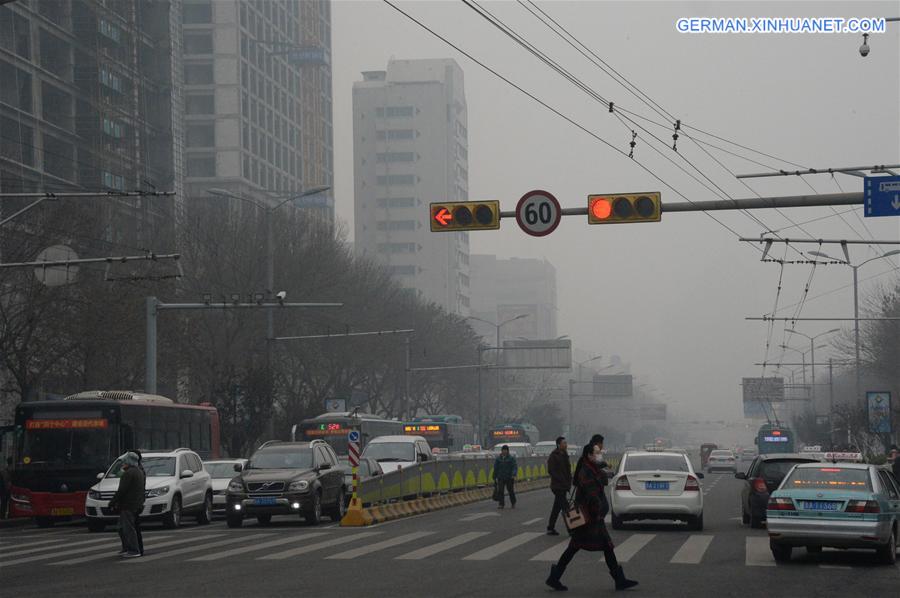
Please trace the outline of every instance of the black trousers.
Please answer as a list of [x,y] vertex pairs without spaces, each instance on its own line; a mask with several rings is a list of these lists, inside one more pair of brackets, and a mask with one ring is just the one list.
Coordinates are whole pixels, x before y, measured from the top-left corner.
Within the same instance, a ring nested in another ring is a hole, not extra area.
[[[557,564],[558,575],[561,577],[568,565],[579,550],[571,542],[561,556]],[[619,565],[612,546],[610,546],[603,550],[606,564],[611,574],[615,575],[615,573],[618,569]]]
[[140,554],[143,555],[144,553],[144,548],[141,528],[140,517],[140,513],[136,513],[135,516],[134,526],[135,530]]
[[511,505],[516,505],[516,497],[514,488],[515,480],[513,479],[505,479],[503,480],[497,480],[499,492],[499,506],[505,506],[505,494],[504,489],[508,492]]
[[548,530],[555,529],[556,524],[559,514],[568,506],[567,493],[565,490],[552,490],[554,496],[554,500],[548,524]]

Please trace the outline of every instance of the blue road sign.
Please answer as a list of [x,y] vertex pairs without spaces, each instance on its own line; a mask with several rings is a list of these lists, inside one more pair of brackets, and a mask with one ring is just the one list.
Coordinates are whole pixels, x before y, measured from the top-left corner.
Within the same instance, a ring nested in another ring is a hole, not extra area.
[[875,176],[864,178],[864,186],[865,217],[900,216],[900,176]]
[[351,442],[355,443],[359,441],[360,435],[358,431],[354,430],[353,430],[348,433],[348,441]]

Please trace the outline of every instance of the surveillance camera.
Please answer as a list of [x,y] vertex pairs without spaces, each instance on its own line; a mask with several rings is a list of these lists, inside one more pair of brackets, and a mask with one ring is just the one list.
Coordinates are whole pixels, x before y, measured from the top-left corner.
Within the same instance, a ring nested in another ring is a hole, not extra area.
[[276,294],[276,298],[280,301],[284,301],[287,295],[286,291],[280,291]]

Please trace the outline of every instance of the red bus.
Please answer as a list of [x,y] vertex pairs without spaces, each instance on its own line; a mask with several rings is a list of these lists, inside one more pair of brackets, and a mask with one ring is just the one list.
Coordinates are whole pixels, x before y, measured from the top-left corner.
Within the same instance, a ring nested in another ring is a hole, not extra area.
[[34,517],[38,525],[52,525],[55,519],[83,515],[87,491],[96,481],[97,474],[105,471],[118,456],[132,449],[144,451],[167,451],[182,447],[190,448],[204,458],[220,457],[219,418],[217,410],[207,403],[200,405],[178,404],[165,397],[128,391],[87,391],[58,400],[24,402],[17,406],[15,417],[15,458],[12,474],[10,517]]

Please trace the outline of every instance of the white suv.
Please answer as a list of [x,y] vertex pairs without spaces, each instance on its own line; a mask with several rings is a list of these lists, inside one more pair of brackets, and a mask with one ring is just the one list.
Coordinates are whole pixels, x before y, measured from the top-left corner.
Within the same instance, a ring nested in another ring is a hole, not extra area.
[[[178,527],[184,514],[196,514],[198,524],[208,524],[212,517],[213,495],[211,477],[205,469],[199,456],[189,449],[180,448],[170,452],[147,452],[142,454],[142,466],[146,475],[144,508],[141,514],[141,520],[162,520],[165,527],[172,528]],[[122,469],[122,461],[120,457],[112,464],[107,472],[98,474],[99,482],[89,490],[85,505],[88,529],[95,532],[102,531],[106,524],[115,523],[119,514],[107,508],[118,487]]]

